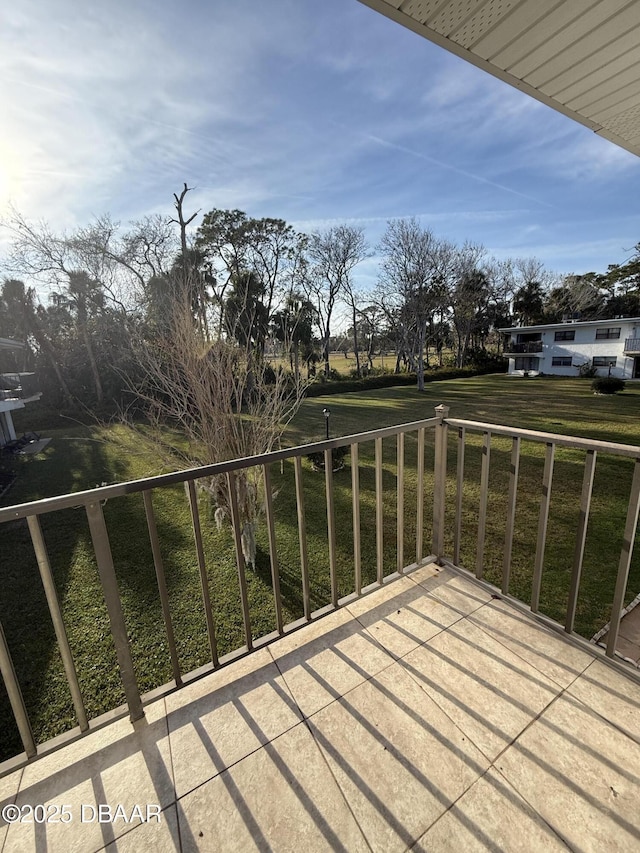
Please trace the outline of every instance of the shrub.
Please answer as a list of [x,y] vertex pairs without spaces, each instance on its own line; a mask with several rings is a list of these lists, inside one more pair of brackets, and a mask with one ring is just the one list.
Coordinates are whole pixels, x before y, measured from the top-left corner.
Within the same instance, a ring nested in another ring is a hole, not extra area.
[[494,353],[481,348],[469,348],[466,354],[466,364],[471,367],[475,368],[479,370],[484,370],[494,372],[504,372],[504,359]]
[[587,362],[579,366],[579,378],[592,378],[597,376],[597,368],[594,367],[591,362]]
[[314,397],[318,396],[369,390],[376,388],[404,385],[416,385],[416,374],[395,374],[383,376],[318,383],[314,383],[307,388],[306,397]]
[[[341,470],[345,467],[345,459],[348,449],[346,446],[335,448],[332,449],[332,463],[334,472]],[[312,465],[314,471],[325,471],[325,457],[323,451],[318,451],[306,455]]]
[[[362,391],[397,386],[415,386],[417,382],[416,374],[412,373],[390,374],[386,373],[378,376],[372,376],[361,379],[348,379],[336,382],[314,383],[307,388],[306,397],[312,397]],[[498,371],[488,368],[479,369],[470,367],[463,368],[439,368],[425,373],[425,383],[427,384],[435,381],[470,377]],[[506,358],[500,365],[500,372],[506,372]]]
[[624,380],[616,377],[598,377],[591,383],[595,394],[615,394],[623,390],[625,386]]
[[350,370],[348,376],[349,379],[362,379],[383,376],[394,375],[393,369],[388,367],[370,367],[368,363],[363,363],[361,366],[361,377],[358,376],[356,367]]

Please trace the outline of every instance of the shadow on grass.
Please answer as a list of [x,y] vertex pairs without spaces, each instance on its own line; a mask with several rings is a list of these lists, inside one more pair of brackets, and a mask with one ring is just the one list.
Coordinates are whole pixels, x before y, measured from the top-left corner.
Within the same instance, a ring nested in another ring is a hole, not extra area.
[[[36,740],[42,742],[77,724],[26,520],[5,523],[0,530],[3,557],[0,569],[3,592],[0,607],[1,618]],[[50,512],[40,517],[42,530],[88,717],[92,718],[124,701],[111,633],[84,507]],[[169,657],[141,495],[110,501],[104,510],[136,673],[142,691],[170,680]],[[110,451],[108,443],[77,436],[53,439],[44,456],[24,462],[20,486],[11,494],[12,502],[48,496],[53,482],[56,493],[69,493],[92,484],[127,479],[130,472],[127,462]],[[5,690],[0,695],[0,713],[5,722],[0,739],[0,760],[22,750]],[[165,535],[179,543],[183,532],[164,517]],[[178,572],[171,576],[172,585],[181,585]]]

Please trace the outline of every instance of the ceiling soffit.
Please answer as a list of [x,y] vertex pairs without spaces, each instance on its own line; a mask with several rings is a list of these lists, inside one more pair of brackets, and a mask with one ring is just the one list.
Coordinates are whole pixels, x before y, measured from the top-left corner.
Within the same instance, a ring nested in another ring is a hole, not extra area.
[[640,0],[361,0],[361,2],[590,128],[595,132],[640,156]]

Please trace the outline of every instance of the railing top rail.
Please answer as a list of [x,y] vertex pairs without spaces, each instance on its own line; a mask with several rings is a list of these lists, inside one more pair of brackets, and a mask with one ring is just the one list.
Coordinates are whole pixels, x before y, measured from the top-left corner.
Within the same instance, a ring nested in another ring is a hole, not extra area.
[[511,437],[519,437],[523,439],[547,443],[553,443],[560,446],[586,450],[596,450],[607,453],[634,458],[640,458],[640,446],[629,445],[581,437],[576,437],[501,425],[453,418],[446,418],[447,424],[452,427],[463,427],[468,430],[484,432]]
[[286,459],[335,448],[414,431],[437,423],[438,419],[434,417],[308,444],[285,448],[259,455],[237,459],[115,484],[15,505],[0,509],[0,523],[57,510],[81,506],[129,494],[141,492],[151,489],[247,468],[276,462]]
[[514,342],[510,341],[505,343],[505,351],[523,352],[530,351],[534,352],[542,351],[544,345],[542,341]]

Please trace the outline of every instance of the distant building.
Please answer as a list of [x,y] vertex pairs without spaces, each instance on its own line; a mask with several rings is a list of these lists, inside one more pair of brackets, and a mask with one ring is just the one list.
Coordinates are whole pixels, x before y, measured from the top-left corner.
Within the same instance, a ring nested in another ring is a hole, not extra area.
[[640,378],[640,318],[621,318],[612,320],[576,321],[521,327],[505,328],[498,331],[508,336],[505,342],[503,355],[509,359],[508,373],[513,374],[578,376],[581,366],[593,366],[601,376],[610,375],[625,379]]
[[[30,402],[41,399],[41,392],[38,388],[36,375],[32,373],[0,373],[0,447],[17,438],[12,417],[12,411],[23,408]],[[27,344],[15,340],[0,338],[0,355],[3,351],[13,351],[25,348]]]

